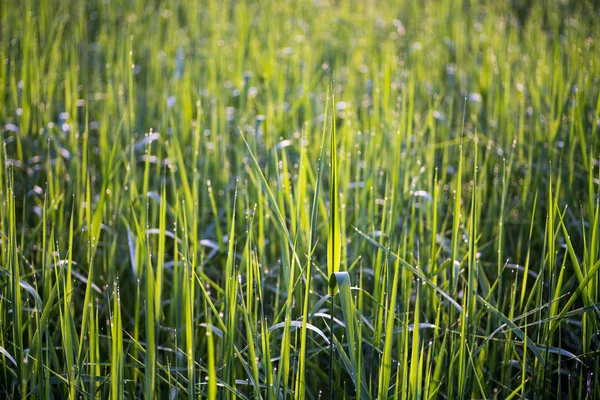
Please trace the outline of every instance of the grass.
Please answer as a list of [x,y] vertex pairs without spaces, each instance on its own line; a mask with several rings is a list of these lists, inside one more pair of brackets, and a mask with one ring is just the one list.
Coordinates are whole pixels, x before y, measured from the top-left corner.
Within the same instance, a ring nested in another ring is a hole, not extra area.
[[0,0],[0,397],[15,398],[421,398],[598,398],[600,391],[600,67],[598,6],[587,1],[487,2],[473,0],[377,1],[119,1]]

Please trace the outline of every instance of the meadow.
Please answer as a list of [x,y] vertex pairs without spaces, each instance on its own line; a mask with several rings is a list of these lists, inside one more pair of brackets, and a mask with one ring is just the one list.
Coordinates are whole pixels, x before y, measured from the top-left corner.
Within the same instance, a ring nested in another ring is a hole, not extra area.
[[289,399],[529,399],[600,399],[600,6],[592,1],[367,0],[201,0],[126,1],[0,0],[0,397],[42,399]]

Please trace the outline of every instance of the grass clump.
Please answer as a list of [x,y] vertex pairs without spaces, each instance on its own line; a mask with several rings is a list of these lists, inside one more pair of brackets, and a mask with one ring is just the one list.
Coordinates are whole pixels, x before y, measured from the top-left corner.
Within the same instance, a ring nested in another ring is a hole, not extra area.
[[600,309],[600,65],[598,9],[593,1],[533,2],[527,9],[504,0],[495,3],[471,0],[274,2],[169,0],[161,2],[0,0],[0,394],[8,398],[508,398],[597,398],[600,394]]

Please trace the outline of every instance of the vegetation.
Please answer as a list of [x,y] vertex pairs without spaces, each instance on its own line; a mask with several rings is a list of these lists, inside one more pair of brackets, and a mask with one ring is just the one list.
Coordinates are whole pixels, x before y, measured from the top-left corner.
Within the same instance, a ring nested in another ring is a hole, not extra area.
[[310,1],[128,1],[0,0],[0,397],[17,398],[424,398],[598,398],[600,394],[600,75],[600,11],[593,1],[539,1],[526,6],[473,0],[403,1],[320,0]]

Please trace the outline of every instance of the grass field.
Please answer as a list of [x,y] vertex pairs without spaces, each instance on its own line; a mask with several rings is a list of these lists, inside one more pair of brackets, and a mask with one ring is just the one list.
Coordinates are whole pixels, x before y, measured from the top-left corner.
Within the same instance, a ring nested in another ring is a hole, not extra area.
[[50,399],[127,398],[188,399],[277,398],[600,399],[600,8],[596,2],[556,0],[525,2],[461,0],[407,1],[316,0],[312,1],[228,1],[0,0],[0,397]]

